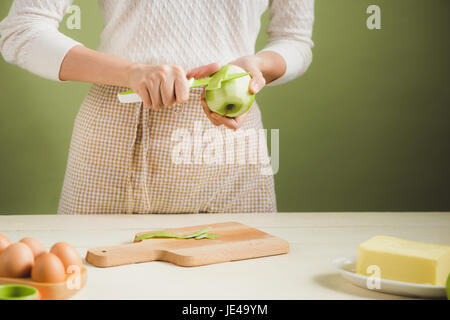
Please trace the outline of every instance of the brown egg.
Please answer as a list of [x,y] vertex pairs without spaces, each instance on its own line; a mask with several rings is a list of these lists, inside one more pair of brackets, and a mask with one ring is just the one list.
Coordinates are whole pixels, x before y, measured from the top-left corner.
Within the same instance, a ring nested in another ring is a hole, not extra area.
[[59,242],[54,244],[50,250],[50,252],[56,255],[61,260],[64,265],[66,271],[69,266],[74,265],[81,266],[82,264],[82,260],[79,253],[69,244],[65,242]]
[[34,263],[34,257],[33,253],[30,248],[26,245],[22,243],[15,243],[10,245],[4,250],[0,256],[0,276],[5,277],[12,277],[16,278],[29,276],[32,267]]
[[51,253],[43,253],[37,257],[34,265],[31,272],[31,276],[32,280],[39,282],[44,282],[51,283],[62,282],[66,279],[65,273],[64,266],[60,259],[55,255]]
[[7,247],[11,244],[10,240],[5,236],[1,234],[0,235],[0,253]]
[[21,238],[20,242],[26,244],[32,251],[34,255],[34,257],[36,257],[41,254],[47,251],[44,245],[38,240],[30,237],[27,237],[22,239]]

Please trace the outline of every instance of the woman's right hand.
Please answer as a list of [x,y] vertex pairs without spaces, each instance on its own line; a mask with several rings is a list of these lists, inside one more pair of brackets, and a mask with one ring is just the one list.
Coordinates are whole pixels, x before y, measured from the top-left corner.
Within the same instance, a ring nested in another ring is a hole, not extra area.
[[165,106],[170,106],[176,103],[185,103],[189,98],[189,86],[186,72],[182,67],[175,65],[167,65],[155,66],[140,64],[131,64],[128,75],[129,83],[129,87],[141,97],[145,108],[150,108],[154,110],[159,110]]
[[154,66],[134,63],[129,67],[128,76],[128,86],[141,97],[145,108],[150,108],[154,110],[159,110],[165,106],[170,106],[176,103],[185,103],[189,98],[189,86],[188,79],[193,78],[197,79],[207,77],[216,72],[220,69],[220,65],[216,63],[206,65],[186,71],[182,67],[175,65],[168,65]]

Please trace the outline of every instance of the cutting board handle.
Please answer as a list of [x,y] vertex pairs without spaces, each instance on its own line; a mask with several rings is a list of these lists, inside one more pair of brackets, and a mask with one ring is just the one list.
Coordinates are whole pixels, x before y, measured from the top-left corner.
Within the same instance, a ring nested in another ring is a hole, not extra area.
[[163,259],[162,258],[167,251],[156,247],[155,248],[147,246],[142,242],[133,243],[115,246],[94,248],[87,250],[86,261],[97,267],[109,267],[129,264],[147,262]]

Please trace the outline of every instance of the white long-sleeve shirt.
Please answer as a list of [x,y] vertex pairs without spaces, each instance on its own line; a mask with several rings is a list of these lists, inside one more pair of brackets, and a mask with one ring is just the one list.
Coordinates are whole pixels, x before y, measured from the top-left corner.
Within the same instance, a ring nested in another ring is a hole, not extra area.
[[[128,0],[99,0],[105,24],[98,50],[133,61],[155,65],[166,64],[177,64],[187,69],[217,61],[224,64],[242,56],[253,54],[256,40],[260,29],[260,17],[269,4],[271,17],[268,42],[264,50],[274,51],[283,57],[288,68],[283,76],[272,83],[274,85],[289,81],[303,74],[311,63],[313,43],[311,39],[314,16],[314,0]],[[0,24],[0,50],[5,60],[40,76],[58,81],[61,64],[68,51],[79,43],[58,31],[59,24],[72,4],[73,0],[15,0],[8,15]]]

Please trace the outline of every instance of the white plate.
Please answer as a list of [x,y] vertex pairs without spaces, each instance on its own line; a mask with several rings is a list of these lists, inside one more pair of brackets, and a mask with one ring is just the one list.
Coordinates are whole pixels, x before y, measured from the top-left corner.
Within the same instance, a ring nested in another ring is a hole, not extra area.
[[380,278],[379,289],[369,289],[367,285],[368,277],[357,273],[355,268],[356,260],[355,258],[337,258],[332,261],[333,265],[342,276],[343,278],[360,287],[370,290],[372,290],[397,295],[424,298],[446,298],[446,291],[444,286],[417,284],[397,281],[381,279]]

